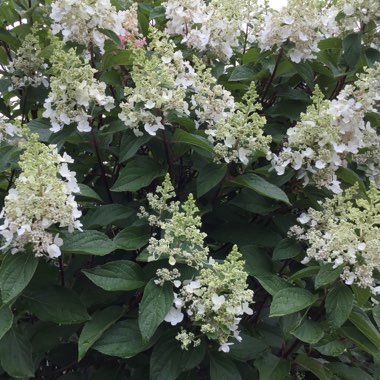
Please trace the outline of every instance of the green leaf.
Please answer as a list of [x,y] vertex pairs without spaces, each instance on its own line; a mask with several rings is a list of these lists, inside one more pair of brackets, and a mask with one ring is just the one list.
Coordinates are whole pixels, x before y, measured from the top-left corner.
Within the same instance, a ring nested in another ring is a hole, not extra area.
[[318,322],[307,319],[305,319],[301,324],[300,326],[299,326],[290,333],[303,342],[305,342],[311,344],[315,344],[320,341],[323,337],[324,336],[324,332],[322,328]]
[[328,285],[335,281],[339,276],[342,271],[342,267],[340,266],[334,269],[332,264],[322,264],[318,273],[315,279],[315,288],[317,289],[324,286]]
[[150,236],[148,229],[144,226],[129,226],[124,229],[114,238],[114,242],[118,249],[123,249],[129,251],[137,250],[141,248],[147,244],[149,240]]
[[362,310],[357,307],[354,307],[349,317],[350,322],[356,326],[359,331],[363,334],[374,344],[378,347],[380,347],[380,333],[376,327],[373,324],[367,315]]
[[124,134],[120,145],[119,160],[121,163],[133,157],[141,146],[145,144],[153,137],[148,134],[145,134],[142,136],[137,137],[132,130],[127,130]]
[[321,341],[319,346],[314,346],[314,348],[324,355],[329,356],[340,356],[346,349],[346,348],[345,344],[338,340],[335,340],[324,344],[323,345]]
[[11,168],[15,166],[15,165],[19,160],[20,150],[17,146],[9,145],[4,145],[0,146],[0,173]]
[[82,184],[78,184],[80,191],[81,192],[76,195],[78,196],[90,199],[100,201],[98,202],[103,202],[102,198],[90,187],[88,185]]
[[282,278],[274,274],[256,274],[255,277],[258,280],[260,284],[269,294],[273,296],[279,292],[281,290],[285,288],[290,288],[293,286],[292,285]]
[[65,234],[64,243],[61,249],[63,253],[82,254],[86,254],[98,256],[104,256],[110,253],[116,249],[116,248],[112,240],[109,239],[104,233],[94,230],[89,230],[81,232],[75,232],[71,234]]
[[302,247],[299,243],[292,239],[286,238],[279,242],[276,246],[273,252],[273,260],[284,260],[298,256],[302,251]]
[[251,189],[259,194],[269,198],[277,200],[290,204],[289,200],[287,196],[281,189],[274,185],[268,182],[261,177],[253,173],[249,173],[244,175],[239,176],[230,181],[232,183],[241,187],[245,187]]
[[314,87],[314,75],[311,65],[306,62],[302,62],[295,64],[294,62],[293,65],[294,67],[297,72],[305,82],[310,89],[312,90]]
[[133,261],[123,260],[116,260],[90,269],[82,270],[83,273],[96,285],[108,291],[127,291],[137,289],[145,285],[144,274],[140,266]]
[[217,185],[224,177],[227,171],[227,167],[224,165],[219,165],[214,163],[210,163],[200,169],[198,174],[197,181],[197,198],[201,197]]
[[351,312],[353,304],[353,295],[349,287],[342,284],[338,284],[329,291],[326,300],[326,312],[328,321],[336,328],[341,326],[348,318]]
[[258,368],[260,375],[260,380],[264,380],[285,379],[289,375],[290,367],[290,362],[284,360],[268,352],[266,355],[259,359],[255,361],[255,367]]
[[339,376],[339,379],[344,380],[371,380],[375,379],[362,369],[354,367],[353,365],[348,365],[343,363],[335,362],[333,363],[329,363],[326,365],[329,370],[335,374]]
[[0,290],[3,303],[7,303],[20,294],[30,282],[34,274],[38,264],[38,260],[32,253],[16,253],[15,255],[7,254],[2,262],[0,269]]
[[366,188],[364,183],[357,173],[350,169],[349,168],[339,167],[339,168],[336,172],[338,178],[350,185],[353,185],[358,182],[359,188],[364,194],[366,192]]
[[347,63],[348,67],[353,68],[359,60],[361,52],[362,47],[361,44],[361,33],[354,33],[347,35],[343,40],[342,46],[343,48],[343,52],[342,57],[346,63]]
[[229,78],[229,82],[244,81],[249,81],[253,79],[257,73],[254,69],[254,67],[250,64],[245,64],[235,67],[230,77]]
[[155,346],[152,353],[150,361],[150,380],[173,380],[177,379],[180,373],[191,369],[198,365],[202,360],[205,354],[206,346],[203,341],[198,347],[190,348],[186,351],[181,349],[180,345],[171,334],[166,337],[161,339]]
[[124,220],[128,218],[136,213],[136,211],[130,207],[118,204],[110,204],[108,205],[102,205],[98,206],[91,210],[86,214],[82,220],[83,225],[87,228],[94,226],[106,226],[111,225]]
[[268,344],[265,341],[265,339],[260,339],[252,337],[252,336],[241,333],[240,335],[242,339],[242,342],[235,341],[233,345],[230,348],[229,356],[237,360],[245,362],[246,361],[258,358],[268,348]]
[[13,322],[13,314],[9,306],[7,305],[2,305],[0,308],[0,338],[1,340],[5,333],[11,329]]
[[105,309],[96,311],[91,317],[90,321],[86,322],[79,337],[78,344],[78,361],[80,361],[85,355],[91,346],[102,336],[104,332],[112,326],[116,321],[122,317],[123,313],[123,309],[119,306],[111,306]]
[[311,305],[315,302],[318,297],[314,295],[305,289],[292,287],[283,289],[278,292],[273,296],[273,300],[270,309],[270,317],[276,317],[291,314],[304,309]]
[[133,64],[133,59],[130,50],[114,50],[112,51],[106,52],[103,56],[102,69],[104,70],[113,66],[114,65],[121,65],[119,66],[129,65]]
[[360,348],[364,351],[368,353],[378,360],[380,360],[380,352],[379,347],[374,345],[371,341],[367,339],[365,335],[364,335],[355,327],[351,325],[352,326],[344,326],[339,329],[339,333],[340,331],[344,336],[352,341]]
[[128,162],[124,169],[121,171],[117,180],[111,189],[111,190],[115,192],[132,191],[136,191],[151,184],[154,179],[163,175],[162,169],[158,162],[148,157],[144,156],[139,156]]
[[122,321],[115,324],[105,332],[102,336],[93,346],[94,349],[104,354],[124,358],[130,358],[150,348],[154,342],[154,340],[147,342],[143,340],[136,319],[130,319]]
[[374,306],[372,311],[373,317],[379,329],[380,327],[380,304],[375,306]]
[[176,129],[172,141],[172,143],[181,143],[190,145],[201,149],[210,153],[213,153],[213,148],[207,139],[201,136],[189,133],[181,129]]
[[267,215],[272,212],[276,210],[278,206],[274,201],[264,197],[249,189],[243,188],[237,196],[233,200],[228,203],[235,206],[236,206],[244,210],[257,214],[263,215]]
[[7,374],[14,378],[34,377],[34,373],[35,369],[32,357],[32,348],[30,342],[26,339],[25,334],[22,334],[16,331],[12,328],[6,333],[0,341],[0,362],[3,369]]
[[174,297],[173,293],[172,284],[167,282],[162,286],[155,284],[154,279],[151,279],[145,287],[143,297],[139,307],[139,313],[138,322],[141,333],[144,340],[147,341],[152,337],[158,327],[162,322],[172,306]]
[[86,321],[90,318],[85,307],[78,296],[73,290],[59,286],[51,286],[42,289],[31,291],[25,294],[25,299],[31,312],[37,316],[41,321],[50,321],[59,324],[68,325],[82,323]]
[[272,267],[272,262],[270,258],[266,253],[264,249],[256,247],[257,246],[247,245],[249,246],[244,246],[239,249],[242,254],[243,258],[245,262],[245,269],[248,274],[252,276],[271,275]]
[[237,368],[231,359],[226,355],[222,353],[211,353],[210,356],[210,380],[241,380],[240,374]]
[[298,364],[307,370],[311,372],[321,380],[333,380],[333,377],[331,373],[324,363],[321,362],[316,359],[307,356],[303,354],[301,354],[297,356],[296,361]]

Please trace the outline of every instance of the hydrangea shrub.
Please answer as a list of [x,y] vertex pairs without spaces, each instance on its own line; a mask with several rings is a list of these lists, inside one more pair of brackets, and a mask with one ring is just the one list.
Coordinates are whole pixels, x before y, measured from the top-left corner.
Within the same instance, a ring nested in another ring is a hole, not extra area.
[[375,0],[290,0],[282,9],[272,9],[266,1],[200,0],[145,0],[137,2],[118,0],[4,0],[0,7],[0,378],[76,380],[130,379],[171,380],[270,380],[315,379],[326,380],[379,379],[380,362],[380,3]]

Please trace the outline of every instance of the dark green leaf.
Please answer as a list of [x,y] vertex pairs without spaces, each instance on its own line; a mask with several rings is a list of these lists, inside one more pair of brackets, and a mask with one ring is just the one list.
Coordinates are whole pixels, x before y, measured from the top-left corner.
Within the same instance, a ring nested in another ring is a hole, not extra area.
[[172,306],[174,297],[173,293],[172,284],[167,282],[162,286],[155,284],[154,279],[151,279],[145,287],[143,297],[139,307],[139,313],[138,322],[143,339],[147,341],[152,337],[158,327],[163,321]]
[[26,339],[25,335],[15,331],[14,329],[10,329],[3,337],[0,341],[0,363],[5,372],[13,378],[25,378],[34,377],[34,373],[35,369],[32,357],[32,348],[30,342]]
[[13,314],[9,306],[7,305],[2,305],[0,308],[0,339],[2,339],[2,338],[7,331],[12,327],[13,321]]
[[160,165],[154,160],[148,157],[144,156],[139,156],[128,162],[124,169],[120,173],[118,178],[111,190],[115,192],[132,191],[136,191],[151,184],[154,179],[163,175],[164,174],[162,170]]
[[280,290],[284,290],[292,287],[292,285],[282,278],[274,274],[256,274],[255,277],[259,282],[262,287],[271,295],[273,296],[279,292]]
[[78,360],[80,361],[85,355],[91,346],[101,337],[103,333],[113,325],[117,320],[121,318],[123,314],[123,309],[119,306],[111,306],[105,309],[96,311],[91,317],[90,321],[86,322],[81,333],[79,337],[78,344]]
[[305,342],[311,344],[315,344],[320,341],[323,337],[324,336],[324,332],[321,326],[318,322],[307,319],[305,319],[301,324],[300,326],[299,326],[291,332],[293,335],[303,342]]
[[149,240],[150,236],[149,232],[147,228],[143,226],[129,226],[124,229],[115,237],[114,242],[116,246],[120,249],[128,250],[137,250],[141,248],[147,244]]
[[293,287],[291,288],[286,288],[281,290],[274,295],[270,310],[270,316],[275,317],[287,315],[304,309],[311,305],[316,301],[317,297],[305,289]]
[[328,285],[335,281],[339,276],[342,271],[342,267],[340,266],[334,269],[332,264],[322,264],[318,273],[315,279],[315,288],[317,289],[324,286]]
[[245,187],[250,189],[254,191],[263,196],[284,202],[290,204],[289,200],[287,196],[281,189],[267,181],[261,177],[252,173],[239,176],[230,181],[232,183],[241,187]]
[[329,363],[328,362],[327,367],[330,371],[339,376],[339,379],[344,380],[372,380],[375,379],[362,369],[354,367],[353,365],[348,365],[343,363],[335,362],[333,363]]
[[335,327],[340,327],[348,318],[351,312],[353,304],[353,295],[349,287],[342,284],[338,284],[330,290],[327,296],[326,301],[326,308],[327,318],[330,323]]
[[286,379],[289,373],[290,369],[290,362],[283,360],[280,358],[271,354],[272,353],[267,353],[265,356],[255,361],[255,365],[258,369],[260,374],[260,380]]
[[343,53],[342,57],[346,63],[347,63],[348,67],[353,68],[359,60],[361,52],[361,34],[359,33],[354,33],[347,35],[343,40],[342,46],[343,48]]
[[93,346],[93,348],[102,353],[107,355],[120,357],[123,358],[129,358],[134,356],[143,351],[147,350],[154,342],[154,341],[147,342],[143,341],[138,325],[137,320],[128,319],[117,323],[107,330],[97,342]]
[[211,145],[206,138],[203,137],[198,135],[192,134],[180,129],[176,129],[172,141],[172,143],[179,143],[191,145],[201,149],[210,153],[213,153],[213,149]]
[[82,323],[86,321],[90,318],[85,307],[76,293],[70,289],[59,286],[52,286],[47,288],[31,291],[29,291],[25,296],[26,301],[31,312],[37,316],[41,321],[50,321],[59,324],[68,325]]
[[291,239],[285,238],[287,239],[284,239],[280,242],[276,246],[273,253],[273,260],[284,260],[298,256],[302,251],[302,248],[300,244],[295,241]]
[[222,353],[214,353],[210,355],[210,380],[241,380],[240,374],[237,368],[231,359],[226,355]]
[[197,198],[201,197],[217,185],[224,177],[227,171],[227,167],[224,165],[219,165],[214,163],[210,163],[200,169],[197,179]]
[[103,55],[103,59],[102,68],[104,70],[113,66],[114,65],[118,65],[122,66],[126,65],[130,65],[133,63],[133,59],[130,50],[114,50],[112,51],[107,52]]
[[82,254],[86,254],[98,256],[103,256],[108,254],[115,250],[116,248],[112,240],[109,239],[104,233],[94,230],[89,230],[87,231],[79,232],[75,232],[71,234],[65,234],[64,243],[61,249],[63,253]]
[[333,380],[333,377],[331,373],[327,368],[324,363],[321,362],[316,359],[307,356],[303,354],[297,356],[296,361],[298,364],[307,370],[311,372],[321,380]]
[[111,204],[105,205],[98,206],[88,212],[82,220],[83,225],[87,228],[94,226],[105,226],[114,224],[121,221],[125,220],[136,213],[135,210],[127,206],[116,204]]
[[91,269],[82,270],[83,273],[94,283],[98,286],[108,291],[127,291],[137,289],[145,285],[144,273],[139,265],[132,261],[124,260],[116,260]]
[[90,187],[88,185],[82,184],[78,184],[78,185],[80,189],[80,193],[78,193],[78,196],[95,200],[102,202],[103,202],[102,198]]
[[37,268],[38,260],[32,253],[18,253],[16,254],[7,254],[2,263],[0,269],[0,290],[3,303],[7,303],[20,294],[30,282]]
[[119,159],[120,163],[128,160],[134,156],[140,147],[148,142],[152,138],[149,134],[145,134],[142,136],[137,137],[132,130],[129,130],[124,133],[120,146]]
[[373,324],[369,318],[365,313],[365,312],[358,308],[359,307],[354,307],[349,317],[350,322],[354,324],[359,331],[363,334],[373,343],[378,347],[380,347],[380,333],[376,327]]
[[324,355],[329,356],[340,356],[346,349],[346,348],[345,344],[340,341],[336,340],[332,341],[324,344],[323,345],[321,341],[319,346],[314,346],[314,348]]
[[248,81],[253,79],[257,73],[254,69],[252,65],[248,64],[244,64],[236,67],[234,69],[229,79],[230,82],[241,81]]

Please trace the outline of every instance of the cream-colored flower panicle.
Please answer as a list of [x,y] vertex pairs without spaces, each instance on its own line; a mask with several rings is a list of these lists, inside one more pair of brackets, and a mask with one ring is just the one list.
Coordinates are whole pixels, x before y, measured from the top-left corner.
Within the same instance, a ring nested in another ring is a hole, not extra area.
[[279,11],[271,9],[267,14],[262,28],[258,36],[259,47],[263,50],[280,49],[285,42],[289,41],[293,46],[288,50],[288,54],[291,60],[296,63],[306,60],[314,59],[319,50],[318,43],[324,38],[330,37],[338,31],[335,19],[338,13],[337,9],[333,7],[326,7],[327,2],[322,2],[318,0],[289,0],[287,5]]
[[349,162],[354,161],[362,165],[368,176],[378,181],[380,159],[378,148],[380,141],[375,129],[364,119],[367,113],[376,111],[376,103],[380,98],[380,63],[373,68],[367,69],[353,85],[347,85],[335,99],[331,101],[325,99],[321,91],[317,87],[312,98],[313,104],[307,108],[306,113],[301,114],[301,121],[287,131],[288,139],[279,155],[273,155],[273,166],[279,175],[283,174],[287,165],[298,171],[298,177],[303,179],[305,185],[311,182],[320,188],[326,187],[335,193],[341,192],[340,182],[337,177],[336,172],[340,167],[347,167]]
[[122,24],[124,19],[124,12],[117,12],[115,7],[111,4],[110,0],[83,0],[79,1],[73,0],[57,0],[52,3],[52,9],[49,17],[55,22],[52,25],[53,34],[62,33],[64,42],[73,41],[88,47],[93,46],[97,46],[102,53],[104,50],[104,43],[107,38],[105,34],[101,32],[101,28],[113,31],[118,35],[123,35],[124,31]]
[[147,198],[151,209],[156,213],[150,216],[143,208],[140,215],[147,217],[151,225],[160,228],[161,238],[151,237],[149,241],[149,245],[147,249],[150,255],[149,261],[157,260],[161,257],[168,257],[169,265],[175,265],[177,262],[182,263],[198,268],[202,267],[203,263],[207,262],[208,254],[208,247],[204,245],[204,241],[206,234],[200,231],[201,223],[201,217],[198,215],[199,211],[191,193],[186,201],[182,204],[178,201],[166,202],[175,195],[170,179],[168,174],[162,186],[158,187],[155,194],[148,194]]
[[106,84],[95,79],[93,74],[97,71],[86,62],[84,64],[73,49],[64,52],[62,43],[54,40],[55,48],[51,58],[52,66],[52,71],[50,91],[49,95],[44,104],[45,109],[43,116],[49,118],[52,126],[50,130],[54,132],[58,132],[65,126],[73,123],[77,125],[78,132],[88,132],[92,130],[89,121],[91,115],[90,113],[95,105],[103,107],[106,111],[110,111],[114,106],[114,98],[105,94]]
[[18,120],[7,121],[0,117],[0,143],[2,142],[6,142],[13,145],[17,144],[19,141],[23,140],[23,135],[20,123]]
[[[201,269],[200,274],[194,280],[184,281],[179,293],[175,293],[174,305],[164,320],[174,325],[182,321],[185,313],[194,324],[200,327],[200,331],[210,339],[218,342],[220,346],[219,350],[228,352],[233,342],[229,342],[231,337],[241,342],[240,332],[238,326],[244,313],[250,315],[254,312],[249,306],[253,301],[253,291],[248,288],[247,280],[248,276],[244,269],[244,262],[235,245],[223,263],[218,263],[210,259],[208,265]],[[193,339],[188,340],[182,331],[177,338],[185,350]]]
[[168,21],[166,29],[166,32],[172,36],[178,35],[183,37],[181,41],[185,43],[190,47],[196,49],[202,52],[209,51],[221,60],[228,61],[231,57],[234,49],[239,46],[239,38],[243,33],[247,33],[247,38],[252,43],[263,15],[264,7],[256,1],[250,0],[239,1],[239,5],[235,2],[226,0],[212,0],[208,2],[201,0],[169,0],[163,3]]
[[31,134],[25,146],[25,150],[21,156],[19,164],[22,172],[15,182],[15,187],[11,189],[5,198],[4,207],[0,215],[4,222],[0,227],[0,234],[6,242],[0,249],[6,252],[9,248],[12,254],[25,249],[30,246],[36,257],[43,256],[55,258],[61,255],[60,247],[63,243],[59,235],[49,231],[50,227],[57,225],[72,232],[76,229],[81,229],[81,224],[78,219],[81,215],[73,194],[79,191],[74,172],[68,170],[68,164],[74,161],[65,152],[63,156],[59,155],[55,145],[46,146],[38,141],[38,135]]
[[151,135],[155,135],[159,129],[164,129],[165,120],[171,110],[179,113],[189,115],[189,109],[188,104],[185,100],[186,94],[186,89],[194,83],[194,70],[189,63],[183,59],[182,52],[174,50],[175,46],[173,42],[169,40],[168,36],[161,32],[152,28],[150,35],[151,41],[147,49],[134,48],[134,64],[131,74],[135,87],[133,88],[126,87],[125,92],[127,100],[121,104],[121,112],[118,117],[138,136],[143,134],[142,128]]
[[11,88],[18,89],[27,86],[37,87],[42,85],[48,88],[49,84],[45,74],[47,66],[44,62],[44,60],[41,56],[42,51],[37,34],[37,29],[32,28],[31,32],[27,35],[19,48],[13,61],[9,65],[9,70],[10,78],[12,83]]
[[313,259],[325,263],[332,263],[334,268],[342,266],[341,278],[349,285],[354,284],[364,288],[370,288],[375,295],[380,293],[380,285],[375,278],[375,272],[380,271],[380,257],[379,253],[380,241],[380,192],[372,181],[365,197],[360,193],[357,185],[321,203],[321,212],[310,208],[307,213],[303,213],[297,220],[304,226],[295,225],[291,228],[289,234],[301,241],[305,241],[308,247],[306,252],[307,256],[302,263],[306,263]]
[[270,157],[270,150],[269,145],[271,141],[271,136],[264,136],[263,129],[266,123],[265,117],[259,115],[258,112],[262,107],[258,102],[258,98],[255,87],[254,82],[252,82],[251,86],[244,96],[241,103],[235,103],[236,112],[232,113],[226,118],[221,120],[213,126],[211,125],[206,129],[206,133],[213,144],[217,160],[221,160],[227,162],[240,162],[247,164],[250,156],[252,156],[256,153]]

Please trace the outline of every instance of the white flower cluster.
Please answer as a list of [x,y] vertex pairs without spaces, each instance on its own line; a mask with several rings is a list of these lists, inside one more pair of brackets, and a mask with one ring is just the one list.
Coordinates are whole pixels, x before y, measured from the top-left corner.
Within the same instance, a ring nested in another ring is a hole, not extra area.
[[5,142],[10,143],[13,145],[22,139],[23,136],[21,128],[18,122],[16,121],[10,122],[6,122],[4,119],[0,118],[0,143],[4,141]]
[[336,7],[345,15],[338,22],[341,29],[345,31],[364,31],[369,32],[364,28],[372,22],[375,23],[371,27],[378,31],[378,29],[380,26],[380,4],[378,0],[352,0],[348,1],[344,0],[338,0],[336,3]]
[[91,131],[89,111],[96,105],[104,107],[105,111],[110,111],[114,106],[114,99],[110,96],[106,96],[105,92],[106,88],[106,84],[95,79],[93,74],[97,71],[87,63],[82,63],[73,48],[65,52],[61,44],[56,42],[56,48],[51,58],[52,66],[51,86],[49,95],[44,104],[45,110],[43,114],[44,117],[50,118],[52,127],[50,130],[54,132],[60,131],[64,126],[73,123],[77,123],[77,129],[81,132],[87,132]]
[[236,111],[218,122],[214,126],[210,125],[206,131],[210,140],[214,145],[214,151],[218,160],[224,160],[225,162],[238,161],[247,164],[250,156],[256,153],[260,153],[265,156],[271,157],[269,145],[271,141],[271,136],[264,136],[263,129],[266,123],[265,117],[259,115],[257,111],[261,110],[261,105],[257,102],[258,97],[253,81],[250,87],[244,96],[241,103],[236,103]]
[[322,39],[330,37],[338,31],[338,27],[335,19],[338,13],[337,9],[333,7],[325,8],[321,7],[321,2],[317,0],[289,0],[287,6],[278,11],[272,9],[266,14],[263,26],[258,36],[258,41],[259,47],[263,50],[270,50],[275,47],[279,50],[287,40],[291,44],[287,53],[293,62],[299,63],[300,61],[314,59],[319,50],[318,44]]
[[40,55],[42,50],[40,46],[39,39],[36,33],[36,29],[32,29],[32,31],[27,35],[16,53],[16,57],[14,59],[9,65],[9,69],[8,73],[12,82],[11,89],[18,89],[29,85],[35,87],[42,85],[48,88],[49,84],[45,74],[47,66],[44,62],[44,60]]
[[92,46],[97,46],[103,53],[106,35],[102,33],[100,29],[105,29],[113,31],[118,35],[123,35],[124,29],[122,25],[124,18],[124,12],[117,12],[115,7],[111,4],[110,0],[84,0],[80,1],[72,0],[57,0],[52,3],[52,8],[50,16],[54,22],[52,25],[52,32],[55,34],[62,32],[64,42],[73,41],[83,45],[87,47]]
[[249,0],[239,1],[238,6],[235,2],[226,0],[212,0],[208,2],[201,0],[169,0],[163,3],[168,21],[166,29],[167,33],[173,36],[178,35],[183,37],[182,41],[190,47],[203,52],[207,51],[211,51],[220,59],[227,62],[231,57],[233,53],[233,49],[239,46],[239,37],[244,33],[248,33],[247,38],[251,41],[253,40],[263,13],[263,8],[257,1]]
[[[164,320],[174,325],[180,323],[184,317],[183,310],[194,324],[200,326],[200,331],[210,339],[215,340],[220,344],[220,350],[228,353],[233,342],[228,342],[231,336],[240,342],[242,339],[239,334],[238,326],[241,320],[241,316],[244,314],[252,315],[253,311],[249,306],[252,301],[253,295],[253,291],[248,289],[247,280],[248,275],[244,270],[244,262],[235,245],[232,250],[223,263],[218,263],[210,258],[208,266],[201,269],[199,276],[194,280],[184,280],[182,286],[177,294],[175,292],[174,304]],[[183,331],[178,339],[183,341]],[[188,347],[183,344],[185,349]]]
[[[150,226],[160,228],[160,240],[154,235],[150,240],[147,250],[151,255],[149,261],[167,258],[171,266],[184,263],[200,271],[195,279],[180,281],[180,271],[175,267],[171,270],[164,268],[157,270],[155,283],[160,287],[167,281],[172,282],[175,288],[173,305],[164,320],[175,326],[184,319],[185,314],[199,327],[201,332],[219,343],[221,350],[228,352],[230,344],[234,344],[228,341],[231,336],[240,341],[238,326],[243,314],[253,314],[248,304],[252,302],[253,292],[247,289],[247,274],[244,270],[244,264],[236,245],[223,263],[216,263],[213,259],[208,257],[210,249],[203,243],[207,235],[200,231],[201,225],[201,218],[197,215],[199,211],[191,194],[182,206],[178,201],[169,201],[176,195],[168,174],[162,185],[158,186],[155,194],[148,194],[147,197],[150,207],[156,212],[150,216],[143,207],[139,216],[148,218]],[[187,349],[190,344],[195,346],[200,343],[193,333],[182,330],[176,337],[181,343],[183,349]]]
[[216,123],[220,122],[231,115],[235,110],[235,102],[233,97],[230,92],[225,89],[222,85],[218,84],[216,79],[212,74],[210,68],[206,68],[205,64],[195,57],[194,58],[196,73],[194,84],[194,93],[191,97],[191,109],[194,110],[196,117],[196,126],[198,127],[203,124],[208,128],[213,129]]
[[0,249],[5,250],[10,248],[12,254],[25,249],[30,245],[36,257],[45,255],[51,258],[55,258],[61,255],[60,246],[64,243],[57,233],[55,236],[47,230],[55,224],[68,229],[70,233],[77,229],[81,230],[81,224],[78,219],[81,215],[73,194],[79,191],[74,172],[69,171],[67,164],[74,161],[65,152],[63,156],[59,155],[55,145],[46,146],[38,141],[38,135],[32,134],[26,144],[25,150],[20,159],[21,175],[15,180],[15,187],[11,189],[5,199],[4,207],[0,214],[4,222],[0,227],[0,235],[5,239],[5,243]]
[[128,10],[124,12],[124,18],[123,25],[124,29],[123,33],[119,35],[123,48],[127,42],[131,45],[136,48],[140,48],[146,45],[145,37],[139,32],[138,14],[137,12],[138,8],[138,4],[134,3]]
[[175,46],[162,32],[151,30],[151,37],[152,39],[147,50],[139,49],[134,49],[134,64],[131,75],[136,88],[125,88],[125,94],[128,100],[120,105],[121,109],[119,117],[126,125],[132,129],[137,136],[142,135],[140,128],[141,123],[144,127],[145,131],[154,136],[159,129],[164,129],[164,122],[170,111],[175,111],[181,114],[190,115],[188,104],[185,100],[186,94],[186,89],[194,83],[194,70],[189,63],[183,59],[182,52],[174,50]]
[[354,283],[363,288],[370,288],[374,294],[380,294],[380,287],[375,278],[374,271],[380,271],[380,258],[379,254],[380,238],[380,193],[375,184],[371,182],[370,188],[366,193],[366,198],[358,191],[357,185],[321,203],[321,212],[310,208],[307,213],[302,214],[298,220],[303,226],[293,226],[288,234],[308,243],[307,256],[302,263],[306,263],[313,259],[325,263],[332,263],[335,268],[342,266],[341,278],[349,285]]
[[303,179],[305,186],[311,179],[317,187],[325,187],[338,194],[341,190],[340,183],[335,173],[341,167],[346,167],[349,161],[356,161],[366,167],[368,176],[377,179],[380,161],[380,157],[378,149],[379,143],[379,138],[369,122],[364,121],[366,113],[376,111],[375,105],[380,98],[380,63],[373,68],[367,69],[353,85],[347,85],[333,101],[324,100],[322,92],[317,88],[312,98],[314,103],[307,108],[307,112],[301,115],[301,121],[287,131],[288,140],[283,149],[278,156],[274,154],[272,164],[279,175],[283,174],[286,167],[290,166],[299,172],[297,177]]

